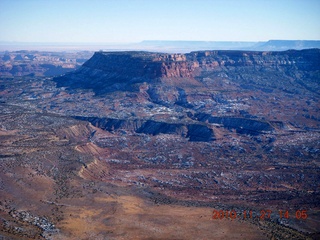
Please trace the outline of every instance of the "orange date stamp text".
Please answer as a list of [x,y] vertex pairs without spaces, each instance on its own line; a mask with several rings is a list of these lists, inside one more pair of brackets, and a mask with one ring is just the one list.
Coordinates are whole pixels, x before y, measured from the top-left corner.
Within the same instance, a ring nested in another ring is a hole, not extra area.
[[286,218],[286,219],[293,218],[300,220],[304,220],[308,219],[307,210],[296,210],[294,213],[287,210],[279,210],[278,212],[274,212],[268,209],[262,210],[261,209],[258,213],[251,210],[243,210],[242,212],[238,212],[235,210],[218,210],[214,209],[212,213],[212,219],[216,220],[217,219],[232,219],[230,220],[237,219],[252,219],[256,218],[260,220],[271,219],[272,215],[273,216],[279,217],[279,219]]

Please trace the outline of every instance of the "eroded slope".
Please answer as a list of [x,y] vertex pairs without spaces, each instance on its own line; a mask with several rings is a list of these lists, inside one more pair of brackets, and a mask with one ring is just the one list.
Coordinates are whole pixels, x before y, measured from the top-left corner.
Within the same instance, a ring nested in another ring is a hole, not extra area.
[[[43,122],[36,128],[31,128],[30,133],[47,129],[41,136],[33,133],[36,137],[17,142],[23,144],[35,141],[32,146],[51,143],[52,139],[70,151],[50,155],[34,151],[36,161],[63,162],[61,173],[72,170],[74,178],[64,190],[68,195],[61,201],[49,204],[61,207],[62,213],[58,228],[62,233],[70,236],[94,236],[116,238],[135,236],[160,236],[164,238],[184,238],[188,236],[208,236],[209,218],[202,222],[201,215],[184,222],[178,221],[182,211],[211,212],[213,208],[228,210],[235,209],[240,213],[251,208],[258,214],[264,209],[272,209],[271,221],[252,221],[277,239],[304,238],[315,236],[319,225],[319,161],[320,157],[319,106],[319,49],[298,51],[270,52],[210,51],[185,54],[165,54],[141,52],[97,53],[79,70],[54,80],[30,78],[1,79],[1,101],[5,104],[22,106]],[[8,134],[15,138],[28,122],[18,114],[10,117],[20,122],[5,133],[6,149],[14,145]],[[278,219],[280,209],[288,209],[292,217],[298,209],[307,209],[309,218],[304,221],[295,219]],[[179,222],[177,228],[186,230],[178,236],[173,228],[168,228],[174,220]],[[239,230],[236,222],[227,221],[225,226]],[[56,180],[48,178],[47,182],[51,189],[56,187]],[[201,231],[191,226],[195,221],[200,225]],[[49,128],[44,128],[45,122],[52,118]],[[27,150],[13,147],[18,154]],[[1,121],[9,125],[10,120],[8,116]],[[43,166],[53,172],[51,163]],[[289,226],[303,232],[299,233],[284,226]],[[3,160],[12,155],[8,152],[3,155]],[[156,216],[160,217],[160,221],[149,221]],[[125,215],[130,216],[128,221],[121,220]],[[29,157],[23,155],[16,163]],[[126,200],[136,205],[126,205]],[[82,213],[73,215],[75,209]],[[253,235],[245,238],[258,238]],[[15,185],[11,189],[20,189]],[[169,214],[162,214],[165,209]],[[130,224],[126,229],[123,224]],[[145,208],[150,209],[149,215]]]

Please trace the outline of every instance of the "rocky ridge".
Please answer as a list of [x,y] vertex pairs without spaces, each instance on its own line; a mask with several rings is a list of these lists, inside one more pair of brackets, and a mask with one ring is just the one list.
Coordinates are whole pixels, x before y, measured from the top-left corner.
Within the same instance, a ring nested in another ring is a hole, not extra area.
[[[174,78],[183,78],[183,85],[192,84],[184,78],[193,78],[199,76],[207,71],[218,72],[225,70],[234,71],[234,68],[244,68],[244,70],[264,71],[268,70],[285,71],[291,70],[296,71],[319,71],[320,53],[319,49],[300,50],[292,50],[281,52],[226,51],[211,51],[193,52],[186,54],[167,54],[143,52],[96,52],[93,57],[89,60],[78,70],[62,77],[56,78],[59,86],[65,86],[93,88],[98,94],[114,90],[123,90],[122,85],[129,86],[134,89],[134,84],[138,82],[151,82],[155,83],[162,80],[166,83],[174,86],[180,84],[173,81]],[[172,78],[170,82],[164,80]],[[249,68],[254,66],[254,69]]]
[[[211,124],[219,124],[229,129],[234,129],[239,133],[255,135],[265,132],[271,132],[276,128],[286,125],[282,119],[278,119],[279,124],[270,124],[274,119],[265,119],[264,114],[255,114],[257,102],[262,103],[254,93],[263,92],[268,97],[272,95],[275,99],[287,94],[302,94],[306,92],[316,96],[320,93],[319,83],[320,79],[320,49],[309,49],[299,51],[293,50],[278,52],[230,51],[207,51],[193,52],[186,54],[174,54],[139,52],[96,52],[93,57],[84,64],[79,70],[54,79],[57,83],[57,87],[66,87],[70,89],[88,89],[94,91],[97,96],[112,96],[112,94],[124,93],[134,102],[140,103],[144,109],[153,108],[154,104],[174,109],[173,112],[180,112],[179,118],[186,122],[185,126],[207,122]],[[166,116],[157,120],[154,114],[143,118],[144,124],[154,123],[156,129],[146,131],[151,134],[160,133],[168,133],[164,130],[158,131],[160,122],[167,122]],[[230,105],[230,101],[236,101],[236,107],[229,113],[218,111],[217,105]],[[179,121],[162,124],[165,129],[171,124],[170,133],[177,132],[180,136]],[[248,96],[244,101],[230,100],[230,96],[238,93]],[[135,132],[144,132],[144,130],[128,128],[128,124],[116,123],[124,129],[131,130]],[[128,122],[114,111],[115,116],[113,120],[118,119],[123,122]],[[141,115],[132,109],[132,115]],[[190,134],[181,134],[185,137]],[[98,122],[101,124],[101,120],[94,120]]]

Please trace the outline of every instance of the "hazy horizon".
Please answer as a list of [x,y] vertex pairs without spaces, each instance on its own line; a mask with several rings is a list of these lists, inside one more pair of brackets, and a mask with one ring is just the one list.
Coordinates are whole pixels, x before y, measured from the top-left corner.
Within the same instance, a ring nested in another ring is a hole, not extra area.
[[242,40],[237,41],[227,40],[215,41],[195,40],[182,40],[184,39],[178,40],[156,40],[158,39],[151,40],[145,39],[147,40],[143,40],[136,42],[35,42],[30,42],[10,41],[0,41],[0,44],[49,44],[60,45],[67,44],[65,45],[79,44],[83,45],[90,44],[97,44],[95,45],[104,44],[111,44],[109,45],[117,44],[121,45],[132,44],[136,44],[148,42],[186,42],[217,43],[263,43],[271,41],[312,41],[317,42],[315,41],[320,41],[320,39],[284,39],[270,39],[263,41],[240,41]]
[[0,42],[0,51],[57,51],[114,51],[143,51],[166,52],[176,52],[185,53],[193,51],[204,50],[258,50],[282,51],[290,49],[295,49],[320,48],[320,40],[270,40],[265,42],[239,41],[196,41],[174,40],[144,40],[144,41],[133,43],[70,43],[48,42],[50,43],[38,42],[24,42]]

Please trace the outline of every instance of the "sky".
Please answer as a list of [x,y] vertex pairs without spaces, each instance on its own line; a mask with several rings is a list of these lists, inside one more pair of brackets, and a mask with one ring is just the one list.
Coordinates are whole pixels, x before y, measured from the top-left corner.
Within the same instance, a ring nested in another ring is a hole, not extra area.
[[175,40],[198,41],[265,41],[273,39],[282,40],[320,40],[320,0],[0,0],[0,41],[19,42],[81,43],[133,43],[145,40]]

